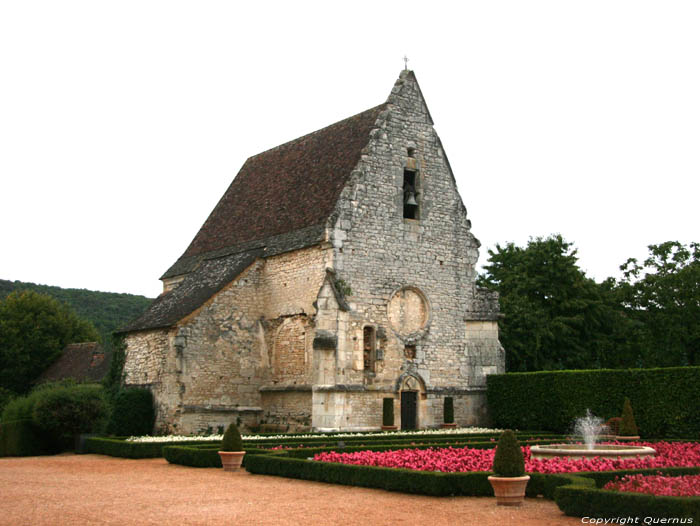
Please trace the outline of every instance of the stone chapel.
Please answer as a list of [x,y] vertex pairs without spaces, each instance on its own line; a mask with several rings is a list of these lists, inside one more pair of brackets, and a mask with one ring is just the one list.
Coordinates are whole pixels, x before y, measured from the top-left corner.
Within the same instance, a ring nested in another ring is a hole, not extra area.
[[413,71],[403,70],[385,103],[249,158],[181,257],[162,275],[163,292],[140,317],[122,330],[127,348],[123,383],[151,389],[157,406],[156,432],[195,433],[237,421],[240,425],[277,424],[294,431],[378,430],[382,423],[382,398],[393,398],[397,425],[404,429],[439,427],[443,420],[443,399],[452,396],[457,425],[480,425],[486,418],[485,381],[487,375],[504,372],[505,356],[498,338],[498,296],[475,285],[479,241],[475,239],[449,163]]

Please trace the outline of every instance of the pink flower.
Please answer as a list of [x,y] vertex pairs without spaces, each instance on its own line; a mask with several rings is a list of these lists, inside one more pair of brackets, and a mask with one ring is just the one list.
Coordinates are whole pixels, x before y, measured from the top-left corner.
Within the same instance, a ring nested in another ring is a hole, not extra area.
[[[426,471],[460,472],[479,471],[490,471],[493,461],[494,449],[477,449],[453,447],[424,449],[407,449],[378,452],[365,451],[352,453],[321,453],[314,456],[314,460],[328,462],[412,469]],[[600,471],[673,467],[685,467],[700,466],[700,443],[657,442],[653,443],[632,443],[653,447],[657,452],[656,457],[644,458],[608,459],[597,457],[574,460],[563,457],[548,459],[531,459],[529,446],[523,447],[526,472],[551,473],[563,473],[583,471]]]

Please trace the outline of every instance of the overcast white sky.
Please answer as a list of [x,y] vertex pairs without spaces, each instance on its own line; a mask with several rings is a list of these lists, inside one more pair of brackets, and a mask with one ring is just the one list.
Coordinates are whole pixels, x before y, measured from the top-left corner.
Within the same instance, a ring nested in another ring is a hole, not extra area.
[[700,1],[550,1],[374,2],[57,1],[0,1],[0,223],[0,278],[71,287],[156,296],[162,290],[158,278],[183,252],[247,157],[384,102],[408,55],[451,163],[476,236],[482,241],[481,263],[487,259],[486,249],[510,241],[525,245],[529,237],[559,233],[578,247],[581,267],[596,280],[618,275],[618,267],[629,257],[644,258],[648,244],[669,240],[698,241],[700,158]]

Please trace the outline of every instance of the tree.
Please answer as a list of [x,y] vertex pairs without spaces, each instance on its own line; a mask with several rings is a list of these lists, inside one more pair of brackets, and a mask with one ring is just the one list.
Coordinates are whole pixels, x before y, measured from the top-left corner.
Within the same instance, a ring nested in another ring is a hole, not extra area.
[[676,241],[669,241],[656,245],[649,245],[649,257],[641,264],[633,257],[620,267],[625,276],[618,284],[620,299],[629,315],[642,325],[645,337],[646,366],[700,365],[700,245],[694,242],[686,246]]
[[99,334],[91,323],[79,318],[71,309],[49,296],[30,291],[13,292],[0,302],[0,387],[19,394],[27,392],[36,378],[57,358],[67,343],[74,343],[99,340]]
[[577,264],[576,249],[560,235],[553,235],[547,238],[531,238],[524,249],[512,243],[489,250],[489,258],[485,275],[479,277],[479,284],[499,292],[501,309],[505,317],[499,322],[500,338],[506,352],[506,370],[511,371],[528,371],[615,366],[615,341],[624,340],[626,331],[616,335],[615,331],[627,326],[626,320],[622,319],[611,289],[598,285],[581,271]]

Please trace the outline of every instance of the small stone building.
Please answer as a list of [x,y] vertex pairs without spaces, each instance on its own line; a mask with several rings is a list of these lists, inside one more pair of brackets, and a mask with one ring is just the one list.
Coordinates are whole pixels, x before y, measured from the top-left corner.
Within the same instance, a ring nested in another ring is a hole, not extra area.
[[394,398],[396,424],[407,429],[437,427],[443,422],[443,398],[453,397],[457,424],[477,425],[485,422],[485,378],[489,374],[504,372],[504,351],[498,340],[498,295],[474,286],[479,243],[475,237],[446,155],[413,72],[404,69],[384,104],[249,158],[184,253],[161,277],[165,289],[142,316],[123,330],[127,347],[123,381],[128,385],[149,387],[156,397],[158,431],[191,433],[237,421],[244,425],[273,424],[292,430],[377,430],[382,424],[382,398]]
[[36,380],[36,384],[71,379],[81,383],[100,383],[110,369],[111,352],[106,352],[98,342],[68,343],[56,361],[49,366]]

